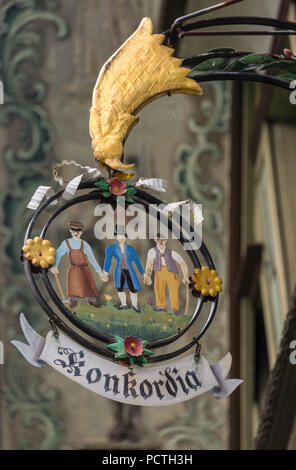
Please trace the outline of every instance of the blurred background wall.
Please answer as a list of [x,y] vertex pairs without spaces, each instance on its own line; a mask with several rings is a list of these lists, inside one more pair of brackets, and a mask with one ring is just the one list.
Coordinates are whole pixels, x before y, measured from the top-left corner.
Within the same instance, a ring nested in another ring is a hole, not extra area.
[[[23,310],[36,330],[43,334],[49,326],[28,288],[19,258],[25,228],[32,214],[25,207],[38,184],[50,185],[53,163],[66,159],[92,166],[93,159],[88,132],[88,119],[92,90],[101,66],[137,27],[142,17],[151,16],[156,32],[166,30],[177,16],[214,4],[209,0],[114,0],[110,2],[106,0],[2,0],[0,10],[1,78],[4,82],[5,104],[0,109],[1,139],[1,210],[2,216],[0,325],[1,339],[5,345],[5,366],[0,366],[1,380],[1,448],[6,449],[32,448],[39,449],[116,448],[133,446],[146,449],[204,449],[251,448],[258,424],[258,414],[269,371],[273,366],[284,320],[295,279],[291,253],[281,256],[281,240],[274,250],[267,238],[271,231],[263,233],[262,218],[267,217],[265,208],[254,214],[258,199],[265,200],[264,192],[254,197],[254,172],[248,158],[248,143],[257,111],[253,103],[259,103],[263,87],[244,86],[233,93],[231,83],[217,82],[205,85],[204,97],[175,96],[163,98],[150,105],[140,113],[140,122],[131,133],[125,148],[126,160],[137,164],[137,176],[162,177],[170,183],[165,199],[170,201],[190,198],[203,205],[204,217],[203,238],[214,259],[225,286],[215,321],[201,344],[211,362],[217,361],[230,348],[234,358],[234,372],[246,380],[240,391],[235,392],[233,400],[215,401],[209,396],[203,396],[177,406],[141,409],[137,420],[145,431],[145,437],[138,442],[114,442],[109,435],[118,417],[113,403],[82,388],[52,370],[40,371],[33,369],[9,344],[10,340],[20,336],[18,317]],[[232,297],[233,276],[240,271],[248,245],[264,244],[272,254],[276,250],[281,263],[274,262],[273,269],[277,272],[272,291],[279,289],[271,308],[268,304],[271,295],[264,286],[270,286],[269,257],[263,264],[262,277],[254,287],[262,294],[253,299]],[[185,38],[179,44],[177,52],[178,57],[189,57],[216,47],[229,46],[245,51],[269,52],[273,44],[269,38],[243,37],[217,38]],[[268,152],[281,154],[284,145],[288,167],[294,163],[286,142],[293,141],[294,115],[282,118],[282,124],[272,127],[272,149],[270,131],[266,123],[269,108],[261,121],[262,129],[257,141],[258,153],[269,162]],[[279,16],[281,1],[247,1],[214,15],[227,16],[236,15]],[[283,171],[280,195],[288,200],[289,209],[293,214],[293,204],[284,182],[289,170],[279,162],[279,170]],[[239,144],[235,141],[230,127],[234,116],[243,120],[243,130]],[[232,185],[234,148],[240,150],[239,185]],[[289,234],[292,227],[287,226],[285,243],[294,254],[295,243]],[[235,227],[232,210],[235,198],[240,201]],[[241,241],[232,257],[233,236]],[[286,284],[286,270],[289,262],[289,285]],[[276,208],[275,196],[271,196],[271,207]],[[274,121],[279,117],[276,112],[268,118]],[[264,191],[263,185],[258,184],[255,191]],[[242,309],[241,324],[236,320]]]

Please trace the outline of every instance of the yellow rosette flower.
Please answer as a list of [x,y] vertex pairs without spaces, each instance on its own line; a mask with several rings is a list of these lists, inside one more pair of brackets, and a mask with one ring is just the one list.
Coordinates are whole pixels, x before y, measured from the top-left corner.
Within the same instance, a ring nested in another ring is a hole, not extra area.
[[194,285],[194,289],[201,292],[202,295],[206,297],[207,296],[216,297],[218,293],[222,291],[222,280],[217,274],[216,270],[211,270],[208,266],[204,266],[200,269],[195,269],[195,274],[192,279]]
[[38,236],[33,239],[28,239],[25,246],[21,249],[24,253],[24,257],[28,260],[35,266],[43,268],[47,268],[55,263],[55,259],[56,251],[52,246],[50,240],[44,240]]

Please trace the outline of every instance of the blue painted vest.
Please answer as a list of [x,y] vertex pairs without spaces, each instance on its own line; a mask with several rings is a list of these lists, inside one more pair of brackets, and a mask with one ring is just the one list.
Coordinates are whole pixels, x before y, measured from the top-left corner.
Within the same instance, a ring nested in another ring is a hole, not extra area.
[[[166,263],[166,264],[168,271],[177,274],[178,272],[177,266],[172,256],[171,250],[167,248],[165,248],[164,252],[164,256]],[[162,266],[161,259],[161,255],[160,251],[158,247],[155,247],[156,256],[154,262],[154,270],[156,271],[160,271]]]

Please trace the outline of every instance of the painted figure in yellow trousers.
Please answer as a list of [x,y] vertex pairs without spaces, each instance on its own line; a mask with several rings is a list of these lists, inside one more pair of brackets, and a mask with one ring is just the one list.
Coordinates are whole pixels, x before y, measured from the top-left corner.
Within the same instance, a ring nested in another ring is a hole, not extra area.
[[166,247],[167,241],[158,234],[155,240],[156,246],[148,251],[144,281],[146,285],[151,285],[152,281],[151,276],[154,269],[154,289],[156,300],[156,306],[155,311],[163,312],[167,312],[166,297],[166,288],[168,288],[171,306],[173,313],[177,315],[179,312],[179,289],[180,281],[178,271],[178,264],[182,272],[183,276],[182,282],[186,285],[189,281],[188,276],[188,269],[186,264],[182,257],[176,252]]

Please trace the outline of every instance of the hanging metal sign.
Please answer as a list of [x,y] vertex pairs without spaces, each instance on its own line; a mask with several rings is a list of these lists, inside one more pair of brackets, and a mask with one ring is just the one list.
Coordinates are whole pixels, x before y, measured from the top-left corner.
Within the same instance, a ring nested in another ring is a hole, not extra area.
[[[31,328],[23,314],[20,324],[28,343],[12,341],[30,363],[37,367],[49,366],[97,394],[128,404],[162,406],[181,402],[206,392],[217,398],[227,397],[242,381],[238,379],[226,380],[231,364],[230,353],[212,366],[200,352],[200,341],[210,326],[216,313],[222,283],[209,252],[202,240],[201,225],[203,219],[200,207],[191,201],[165,202],[153,194],[166,192],[167,183],[161,178],[133,178],[132,165],[123,162],[123,145],[129,133],[138,120],[136,112],[158,97],[175,93],[201,95],[203,91],[199,84],[199,76],[189,77],[191,69],[184,67],[184,60],[173,57],[173,40],[179,27],[179,36],[186,33],[186,25],[174,24],[171,31],[164,34],[154,34],[151,20],[145,17],[137,30],[103,66],[95,85],[90,116],[90,131],[94,156],[99,165],[97,169],[73,162],[64,161],[56,165],[53,178],[64,187],[56,193],[50,186],[39,186],[27,207],[35,212],[26,232],[22,255],[26,275],[34,295],[49,319],[52,331],[44,338]],[[251,57],[237,58],[233,51],[222,50],[210,53],[224,57],[227,68],[239,59],[242,70],[260,62],[289,67],[294,58]],[[66,182],[59,172],[68,165],[78,169],[79,175]],[[52,212],[39,234],[35,236],[35,225],[50,207]],[[195,68],[202,71],[206,65],[203,58]],[[283,80],[272,77],[279,86],[287,87]],[[55,223],[63,218],[64,226]],[[261,80],[270,81],[271,77],[264,76]],[[198,22],[191,27],[204,27]],[[295,25],[288,25],[295,33]],[[266,18],[266,26],[272,21]]]

